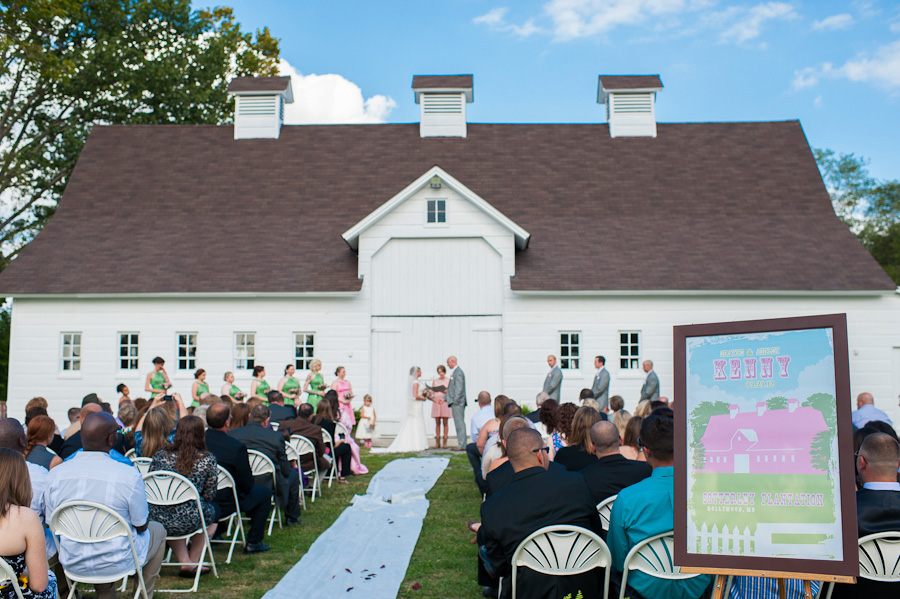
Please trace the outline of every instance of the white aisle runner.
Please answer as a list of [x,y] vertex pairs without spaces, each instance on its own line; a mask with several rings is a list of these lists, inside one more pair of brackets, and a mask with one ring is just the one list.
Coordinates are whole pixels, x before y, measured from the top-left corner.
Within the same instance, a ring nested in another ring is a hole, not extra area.
[[351,504],[327,530],[323,532],[301,559],[263,599],[278,599],[356,597],[394,599],[398,593],[422,527],[429,503],[425,496],[449,464],[448,458],[406,458],[390,462],[373,477],[364,496],[355,496]]

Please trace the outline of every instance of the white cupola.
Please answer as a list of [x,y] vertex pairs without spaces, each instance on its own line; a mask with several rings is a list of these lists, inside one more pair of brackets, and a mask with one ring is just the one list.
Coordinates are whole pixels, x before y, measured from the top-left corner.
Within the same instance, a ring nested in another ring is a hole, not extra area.
[[286,76],[283,77],[237,77],[231,81],[228,87],[228,94],[235,97],[234,139],[277,139],[280,134],[280,128],[283,122],[284,104],[293,102],[291,78]]
[[415,94],[415,102],[421,106],[420,137],[467,137],[466,118],[466,104],[473,102],[473,75],[418,75],[413,77],[412,87]]
[[656,93],[664,88],[658,75],[631,75],[623,76],[601,75],[599,79],[598,94],[598,103],[606,104],[608,121],[611,137],[657,137],[655,112]]

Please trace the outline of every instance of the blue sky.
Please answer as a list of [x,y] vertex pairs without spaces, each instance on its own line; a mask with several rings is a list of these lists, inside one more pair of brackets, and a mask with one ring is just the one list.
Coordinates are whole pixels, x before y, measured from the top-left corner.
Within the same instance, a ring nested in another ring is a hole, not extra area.
[[446,0],[320,1],[227,0],[246,31],[267,26],[280,41],[285,72],[295,74],[294,94],[306,96],[286,117],[294,122],[418,122],[419,114],[410,87],[412,74],[475,74],[475,103],[469,106],[468,122],[605,122],[604,108],[596,103],[598,74],[660,74],[665,87],[656,100],[659,122],[742,121],[800,119],[811,145],[870,158],[870,174],[880,179],[900,179],[900,2],[879,0],[848,2],[735,2],[703,0]]

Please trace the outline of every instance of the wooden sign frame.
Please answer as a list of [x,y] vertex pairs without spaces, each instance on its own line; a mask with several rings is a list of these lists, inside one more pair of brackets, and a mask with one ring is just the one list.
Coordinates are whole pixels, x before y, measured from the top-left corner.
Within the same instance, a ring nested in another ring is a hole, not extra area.
[[[780,578],[784,577],[851,582],[859,572],[858,560],[854,465],[853,455],[846,314],[679,326],[674,327],[675,386],[675,436],[674,563],[691,572],[747,574],[752,571],[758,575]],[[806,559],[790,557],[757,556],[728,553],[710,553],[688,552],[688,477],[692,475],[688,457],[687,346],[689,338],[801,331],[810,329],[831,329],[833,343],[836,432],[837,436],[837,460],[839,483],[842,555],[840,559]]]

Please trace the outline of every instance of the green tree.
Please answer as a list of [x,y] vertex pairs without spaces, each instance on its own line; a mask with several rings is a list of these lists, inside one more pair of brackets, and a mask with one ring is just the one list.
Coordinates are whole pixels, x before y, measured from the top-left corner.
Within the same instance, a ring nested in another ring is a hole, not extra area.
[[92,125],[152,123],[214,124],[228,121],[233,108],[225,90],[231,77],[239,75],[276,75],[279,43],[264,29],[253,35],[242,32],[230,8],[192,11],[189,0],[0,0],[0,237],[0,270],[5,266],[51,217]]
[[771,398],[766,402],[768,410],[778,410],[787,408],[787,398],[779,396]]
[[829,472],[832,454],[832,441],[833,435],[831,429],[821,431],[815,435],[810,447],[811,465],[818,471]]
[[833,395],[824,393],[819,393],[809,396],[802,404],[803,407],[812,407],[822,413],[826,427],[831,430],[835,429],[836,425],[836,402]]

